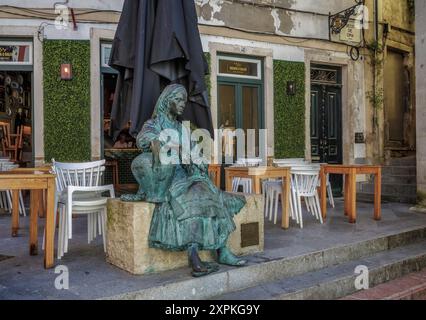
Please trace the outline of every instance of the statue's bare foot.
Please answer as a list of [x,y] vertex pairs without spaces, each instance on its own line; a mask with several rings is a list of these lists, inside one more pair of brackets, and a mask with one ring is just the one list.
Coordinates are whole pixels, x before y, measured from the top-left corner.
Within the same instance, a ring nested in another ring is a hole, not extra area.
[[218,252],[218,263],[230,266],[240,267],[244,266],[247,262],[248,261],[240,259],[233,254],[228,248],[224,247],[225,248],[221,248]]
[[200,258],[198,254],[198,250],[196,246],[193,246],[188,249],[188,257],[190,266],[192,269],[192,276],[195,277],[201,277],[215,272],[219,270],[219,266],[217,264],[213,263],[203,262]]
[[136,193],[138,194],[130,194],[122,195],[120,199],[124,202],[140,202],[145,200],[146,198],[144,194]]

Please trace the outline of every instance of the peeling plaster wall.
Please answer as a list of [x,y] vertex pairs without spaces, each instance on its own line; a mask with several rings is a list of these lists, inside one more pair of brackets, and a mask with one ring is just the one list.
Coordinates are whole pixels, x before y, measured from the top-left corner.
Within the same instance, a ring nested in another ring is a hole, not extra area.
[[[344,84],[346,92],[343,96],[346,113],[344,134],[346,143],[345,162],[353,162],[355,158],[365,158],[365,145],[355,145],[352,138],[355,132],[362,132],[366,130],[366,113],[364,85],[363,79],[365,71],[363,62],[353,63],[346,53],[346,47],[328,42],[303,39],[286,39],[282,36],[293,36],[320,39],[328,39],[328,16],[329,12],[335,13],[353,5],[354,0],[236,0],[232,1],[218,0],[194,0],[198,11],[202,42],[204,51],[208,52],[212,44],[219,44],[233,52],[238,48],[238,54],[249,54],[255,52],[271,52],[273,60],[304,62],[306,66],[306,93],[309,97],[309,62],[316,62],[336,64],[342,66],[347,79],[353,79]],[[44,33],[48,39],[62,39],[89,40],[94,31],[107,32],[111,35],[117,25],[106,16],[99,17],[100,21],[112,22],[108,24],[89,24],[79,23],[79,31],[67,30],[58,30],[52,26],[47,26]],[[87,8],[109,10],[121,10],[123,1],[91,0],[80,1],[70,0],[70,6],[82,9]],[[0,19],[0,25],[17,26],[25,24],[38,27],[44,20],[30,19],[15,19]],[[55,1],[42,0],[38,1],[22,0],[18,6],[42,9],[51,9]],[[307,132],[306,147],[307,152],[306,157],[310,158],[309,117],[307,117],[306,128]],[[285,90],[273,86],[273,82],[265,83],[265,89],[269,95],[273,96],[273,90]],[[307,60],[307,51],[315,50],[315,56],[318,60]],[[274,107],[273,98],[266,102],[266,106],[272,113]],[[0,4],[16,5],[16,1],[10,0],[0,0]],[[299,10],[317,12],[317,15],[292,11]],[[270,149],[269,154],[273,153],[273,137],[269,143]],[[310,111],[310,100],[306,101],[306,109]],[[272,68],[273,63],[270,59],[266,68]],[[267,128],[274,128],[272,119]],[[264,7],[273,3],[276,7]],[[270,76],[269,82],[274,77]],[[212,108],[216,107],[213,102]]]
[[204,52],[209,52],[209,43],[220,43],[226,45],[232,46],[236,45],[242,48],[249,47],[268,49],[271,49],[273,52],[273,60],[282,60],[298,62],[304,62],[304,48],[300,47],[286,45],[282,45],[264,42],[257,41],[253,41],[242,39],[238,39],[219,36],[203,35],[202,33],[201,38]]
[[[199,16],[199,20],[200,24],[219,26],[225,26],[234,29],[245,31],[281,35],[304,37],[310,37],[320,39],[328,39],[329,35],[328,30],[328,13],[335,13],[354,5],[354,0],[306,0],[302,1],[290,0],[255,0],[249,1],[203,0],[195,0]],[[307,12],[316,12],[317,14],[305,13]],[[293,10],[305,11],[305,12],[296,12]]]
[[387,22],[392,24],[392,26],[406,30],[414,32],[415,30],[413,20],[410,15],[409,2],[408,0],[401,0],[397,1],[393,0],[382,0],[383,14],[383,20]]
[[[88,8],[92,9],[113,10],[117,10],[121,11],[123,4],[124,0],[69,0],[68,5],[73,8]],[[66,1],[50,0],[18,0],[20,1],[12,0],[0,0],[0,5],[6,5],[22,7],[29,8],[52,8],[55,3],[65,2]]]

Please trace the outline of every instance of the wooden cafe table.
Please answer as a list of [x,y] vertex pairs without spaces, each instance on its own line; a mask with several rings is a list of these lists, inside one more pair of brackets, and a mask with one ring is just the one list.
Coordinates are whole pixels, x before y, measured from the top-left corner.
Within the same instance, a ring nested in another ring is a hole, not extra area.
[[43,191],[46,191],[46,221],[45,225],[46,231],[44,265],[45,269],[54,267],[54,214],[55,182],[55,175],[50,173],[50,168],[32,168],[27,169],[17,169],[6,172],[0,172],[0,189],[5,190],[12,190],[13,194],[12,213],[12,237],[17,237],[19,229],[19,190],[31,190],[30,213],[30,255],[38,255],[38,216],[42,208]]
[[265,179],[276,179],[281,178],[283,182],[283,188],[282,197],[283,201],[282,208],[282,229],[289,229],[289,212],[290,190],[291,172],[291,168],[283,167],[267,167],[231,167],[225,168],[226,190],[228,192],[232,192],[232,184],[233,178],[251,178],[253,182],[254,190],[253,190],[255,194],[262,194],[261,185],[261,181]]
[[321,189],[320,193],[321,201],[321,208],[324,220],[326,219],[327,209],[326,189],[327,179],[327,174],[345,175],[344,198],[345,198],[344,205],[345,214],[349,217],[350,223],[356,223],[357,218],[356,205],[356,175],[366,174],[375,175],[375,184],[374,207],[374,219],[377,221],[381,220],[381,173],[382,169],[381,166],[357,165],[335,165],[323,164],[321,167],[320,177],[321,181]]

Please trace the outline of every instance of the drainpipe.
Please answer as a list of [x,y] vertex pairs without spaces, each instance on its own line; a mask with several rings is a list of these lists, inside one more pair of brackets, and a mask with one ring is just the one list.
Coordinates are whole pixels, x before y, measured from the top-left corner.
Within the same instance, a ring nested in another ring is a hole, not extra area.
[[374,16],[375,22],[374,20],[375,36],[375,41],[378,41],[379,37],[379,16],[378,11],[379,9],[378,0],[374,0]]
[[[378,5],[378,0],[374,0],[374,9],[373,7],[374,15],[374,42],[378,47],[379,39],[379,26],[378,17],[379,19],[378,10],[379,6]],[[377,93],[377,68],[376,64],[374,64],[373,71],[373,95],[375,96]],[[374,108],[373,125],[373,133],[377,133],[378,117],[378,112],[376,107]],[[375,50],[374,54],[375,56],[375,60],[377,57],[377,50]]]

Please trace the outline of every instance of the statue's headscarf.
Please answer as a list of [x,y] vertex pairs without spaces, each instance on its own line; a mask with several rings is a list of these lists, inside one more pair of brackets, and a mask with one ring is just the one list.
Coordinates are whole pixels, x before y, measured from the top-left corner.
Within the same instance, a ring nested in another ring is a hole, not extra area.
[[170,103],[179,93],[183,94],[187,97],[187,92],[184,86],[183,86],[179,84],[174,84],[167,86],[163,91],[158,100],[154,110],[153,117],[154,118],[155,118],[160,115],[164,115],[168,114],[170,105]]

